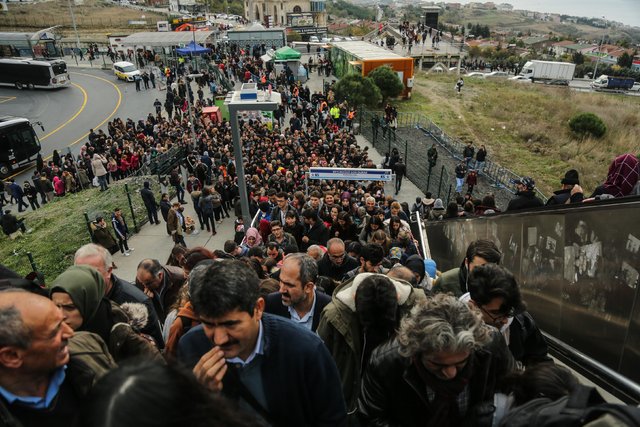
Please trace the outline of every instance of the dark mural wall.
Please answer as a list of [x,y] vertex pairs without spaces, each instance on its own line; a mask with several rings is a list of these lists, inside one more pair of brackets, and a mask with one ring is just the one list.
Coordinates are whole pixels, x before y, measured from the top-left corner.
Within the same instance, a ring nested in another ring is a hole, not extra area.
[[517,278],[529,310],[544,331],[633,380],[640,383],[640,305],[637,300],[640,264],[640,200],[623,203],[595,205],[462,220],[431,222],[427,223],[427,234],[432,255],[441,271],[459,266],[463,260],[469,242],[485,237],[495,242],[503,253],[503,264],[512,271]]

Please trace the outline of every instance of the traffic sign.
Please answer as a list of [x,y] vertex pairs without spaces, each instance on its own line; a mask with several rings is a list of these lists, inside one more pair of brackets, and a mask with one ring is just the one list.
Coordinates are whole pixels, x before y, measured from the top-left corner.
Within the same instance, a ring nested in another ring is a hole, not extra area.
[[367,181],[384,181],[388,182],[392,181],[393,174],[390,169],[339,168],[312,167],[309,171],[309,179],[320,180],[344,180]]

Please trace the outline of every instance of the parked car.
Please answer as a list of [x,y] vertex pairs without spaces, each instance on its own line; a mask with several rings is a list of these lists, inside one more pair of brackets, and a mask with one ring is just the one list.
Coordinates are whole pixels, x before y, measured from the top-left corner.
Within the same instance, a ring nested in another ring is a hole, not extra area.
[[[457,65],[456,67],[451,67],[449,68],[449,72],[457,73],[458,69]],[[465,67],[460,67],[460,74],[466,74],[467,70]]]
[[468,77],[480,78],[484,78],[485,77],[485,73],[479,72],[472,72],[465,75]]
[[509,77],[509,74],[507,72],[501,71],[494,71],[489,73],[484,76],[486,78],[505,78]]
[[322,43],[328,43],[332,40],[330,38],[324,37],[321,40]]
[[310,36],[309,40],[309,42],[318,43],[319,43],[320,40],[319,39],[317,36]]
[[120,61],[122,62],[117,62],[113,64],[113,71],[117,78],[126,81],[131,82],[135,80],[135,76],[141,74],[139,70],[135,66],[134,64],[124,61]]
[[640,92],[640,82],[635,82],[631,89],[628,89],[631,91]]
[[532,80],[525,76],[517,75],[515,76],[509,77],[508,81],[509,80],[514,81],[520,83],[532,83]]

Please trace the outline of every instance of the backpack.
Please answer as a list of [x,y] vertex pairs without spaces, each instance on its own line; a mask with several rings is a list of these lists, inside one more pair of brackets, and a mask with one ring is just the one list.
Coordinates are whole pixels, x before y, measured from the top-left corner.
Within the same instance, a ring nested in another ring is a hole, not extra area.
[[640,426],[640,409],[636,407],[622,404],[607,404],[595,388],[579,384],[571,394],[554,401],[547,398],[537,398],[511,410],[501,421],[500,426],[511,427],[568,427],[591,426],[616,426],[633,427]]

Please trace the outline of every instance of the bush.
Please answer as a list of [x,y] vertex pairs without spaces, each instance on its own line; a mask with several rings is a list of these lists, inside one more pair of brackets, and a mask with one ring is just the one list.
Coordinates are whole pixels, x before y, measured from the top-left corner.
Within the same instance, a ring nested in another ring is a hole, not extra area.
[[596,115],[592,113],[580,113],[569,119],[569,126],[573,132],[583,137],[589,136],[593,136],[600,139],[606,132],[607,128],[604,122]]

